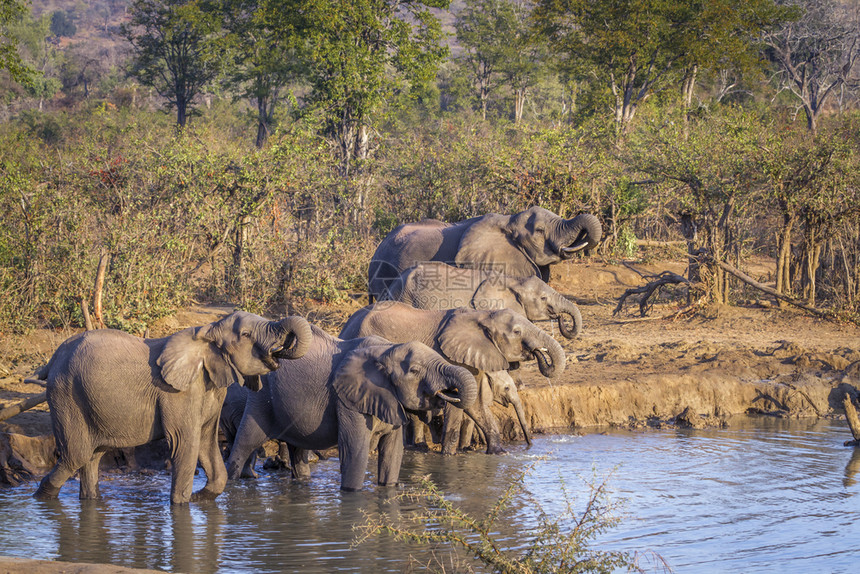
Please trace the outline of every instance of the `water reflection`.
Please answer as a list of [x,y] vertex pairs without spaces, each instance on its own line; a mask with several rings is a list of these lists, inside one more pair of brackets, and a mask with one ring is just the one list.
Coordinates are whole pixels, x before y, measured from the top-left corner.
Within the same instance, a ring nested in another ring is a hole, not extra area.
[[854,447],[852,456],[845,468],[845,476],[843,482],[844,486],[847,488],[857,485],[857,481],[856,477],[860,469],[860,448]]
[[[614,497],[629,500],[622,525],[602,535],[599,542],[602,549],[658,553],[677,572],[855,571],[860,551],[846,542],[860,537],[860,449],[844,448],[845,426],[831,422],[760,419],[751,423],[741,420],[722,430],[611,431],[606,434],[538,436],[532,449],[516,445],[507,456],[487,456],[476,453],[449,458],[423,452],[407,452],[400,476],[413,486],[427,474],[457,506],[476,516],[483,516],[522,468],[542,458],[525,482],[531,496],[516,498],[496,530],[500,543],[515,547],[525,543],[524,534],[538,523],[537,504],[552,516],[562,510],[564,484],[576,507],[587,500],[588,482],[613,472],[609,484]],[[441,553],[433,549],[420,549],[381,535],[353,548],[354,526],[369,516],[410,517],[417,509],[414,502],[396,499],[397,489],[375,488],[370,474],[364,492],[340,493],[337,459],[316,463],[310,483],[294,482],[287,473],[267,472],[257,480],[231,482],[223,495],[213,502],[173,507],[169,504],[169,474],[103,477],[101,501],[78,501],[76,483],[64,487],[59,500],[45,503],[32,500],[33,484],[0,490],[0,555],[56,559],[74,562],[100,562],[181,572],[401,572],[409,568],[410,555],[419,565],[435,561]]]

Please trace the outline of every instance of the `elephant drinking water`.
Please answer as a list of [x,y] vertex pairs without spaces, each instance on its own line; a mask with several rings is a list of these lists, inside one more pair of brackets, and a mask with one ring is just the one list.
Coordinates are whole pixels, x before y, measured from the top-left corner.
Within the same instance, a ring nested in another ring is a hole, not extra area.
[[385,298],[384,293],[402,272],[419,263],[430,261],[441,261],[460,267],[474,267],[489,268],[511,276],[537,276],[547,283],[550,275],[550,266],[573,256],[578,251],[591,249],[598,245],[602,234],[602,227],[599,220],[591,214],[581,214],[571,219],[564,219],[543,208],[534,207],[512,215],[489,214],[450,224],[435,220],[428,220],[400,225],[387,235],[376,249],[369,266],[369,293],[371,301]]

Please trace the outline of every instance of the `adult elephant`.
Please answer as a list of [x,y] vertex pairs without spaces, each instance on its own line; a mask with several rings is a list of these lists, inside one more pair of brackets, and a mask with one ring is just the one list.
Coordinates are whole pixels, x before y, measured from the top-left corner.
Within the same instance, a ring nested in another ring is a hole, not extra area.
[[[72,337],[59,346],[46,367],[36,375],[47,382],[47,397],[59,456],[57,464],[42,480],[34,496],[40,499],[56,498],[67,479],[80,468],[80,498],[98,498],[98,466],[106,449],[138,446],[162,438],[168,439],[172,472],[171,502],[176,504],[215,498],[226,485],[226,473],[217,443],[218,418],[227,387],[236,380],[257,391],[261,386],[260,376],[277,368],[279,359],[296,359],[304,355],[311,341],[311,327],[302,317],[288,317],[279,321],[270,321],[246,312],[235,312],[218,321],[204,326],[188,328],[166,338],[142,339],[118,330],[107,329],[90,331]],[[198,459],[207,477],[207,483],[199,492],[191,493]]]
[[[419,341],[431,347],[452,363],[468,368],[477,376],[479,397],[476,405],[463,409],[475,421],[486,437],[488,454],[503,453],[498,421],[489,408],[493,395],[489,380],[496,372],[517,369],[520,361],[535,359],[542,374],[552,378],[564,371],[566,355],[558,342],[523,316],[508,309],[483,311],[461,308],[444,311],[420,310],[399,302],[383,301],[359,310],[350,317],[339,335],[344,338],[377,335],[394,342]],[[457,451],[461,414],[446,407],[443,440],[443,454],[452,454]],[[517,413],[524,432],[529,433],[522,413]]]
[[249,395],[241,422],[227,461],[227,473],[231,479],[239,478],[250,454],[267,440],[276,438],[288,443],[293,476],[308,478],[307,450],[325,450],[338,445],[341,471],[341,489],[351,491],[360,489],[364,481],[371,444],[378,443],[378,484],[384,486],[397,484],[403,452],[402,426],[407,422],[407,412],[430,411],[450,402],[460,408],[471,406],[477,395],[476,381],[467,369],[452,365],[422,343],[393,344],[378,337],[343,340],[335,338],[313,326],[313,339],[307,353],[299,360],[281,363],[278,369],[265,377],[262,392]]
[[518,277],[483,268],[460,268],[436,261],[419,264],[404,271],[392,283],[383,297],[408,304],[416,308],[440,310],[467,307],[479,310],[486,310],[507,308],[525,316],[531,321],[556,320],[560,331],[564,337],[571,339],[578,336],[582,328],[582,317],[577,305],[563,296],[538,277]]
[[387,235],[376,249],[369,266],[369,289],[370,301],[381,299],[393,280],[405,270],[419,263],[430,261],[439,261],[453,264],[459,267],[482,267],[491,268],[512,276],[539,276],[545,283],[549,281],[551,265],[570,258],[577,251],[594,248],[602,236],[602,227],[599,220],[591,214],[581,214],[571,219],[564,219],[543,208],[534,207],[512,215],[490,214],[450,224],[435,220],[428,220],[400,225]]

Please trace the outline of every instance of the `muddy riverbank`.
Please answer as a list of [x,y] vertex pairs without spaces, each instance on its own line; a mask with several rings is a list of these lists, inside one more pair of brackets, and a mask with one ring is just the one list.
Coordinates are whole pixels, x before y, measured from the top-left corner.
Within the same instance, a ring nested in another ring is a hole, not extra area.
[[[553,281],[553,287],[578,302],[583,315],[584,331],[576,341],[562,341],[568,356],[567,371],[553,381],[545,380],[531,363],[514,373],[522,384],[521,392],[530,426],[537,433],[571,429],[586,432],[608,426],[722,426],[731,415],[761,413],[782,417],[842,417],[841,402],[847,392],[856,398],[860,387],[860,328],[828,321],[791,309],[780,309],[760,302],[734,307],[712,308],[692,318],[673,318],[681,301],[660,300],[644,321],[628,312],[612,315],[619,296],[626,288],[643,284],[640,276],[628,267],[594,263],[568,263]],[[0,483],[15,484],[38,477],[54,463],[49,414],[45,404],[0,423]],[[40,386],[23,382],[71,332],[42,330],[23,337],[4,336],[0,342],[0,408],[44,391]],[[191,325],[206,323],[233,309],[226,304],[192,307],[150,328],[154,337]],[[361,297],[352,302],[335,307],[309,306],[303,314],[336,335],[347,316],[361,305]],[[131,470],[161,465],[159,450],[136,449],[105,456],[105,466]],[[497,411],[507,435],[513,439],[517,428],[512,413],[498,407]],[[661,262],[638,266],[640,271],[678,270],[679,262]],[[544,329],[552,330],[555,325],[543,322]]]

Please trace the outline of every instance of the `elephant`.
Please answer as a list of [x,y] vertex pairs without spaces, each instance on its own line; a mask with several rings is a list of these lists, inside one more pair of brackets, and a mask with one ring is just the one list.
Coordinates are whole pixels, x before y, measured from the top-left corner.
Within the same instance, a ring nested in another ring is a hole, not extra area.
[[544,208],[534,207],[512,215],[489,214],[451,224],[433,220],[402,224],[389,233],[378,246],[369,265],[369,291],[370,303],[381,298],[392,282],[405,270],[419,263],[430,261],[441,261],[460,267],[479,267],[493,269],[511,276],[538,276],[545,282],[549,282],[551,265],[570,258],[578,251],[592,249],[597,246],[602,235],[602,227],[598,218],[590,214],[581,214],[571,219],[564,219]]
[[250,454],[268,439],[277,439],[288,443],[290,462],[294,477],[304,479],[310,476],[307,451],[328,449],[336,445],[339,450],[342,491],[358,491],[363,485],[371,444],[378,444],[378,484],[382,487],[398,483],[403,451],[403,426],[407,421],[407,412],[430,411],[448,403],[460,408],[469,408],[477,398],[477,382],[467,369],[452,365],[424,344],[416,342],[394,344],[376,336],[346,340],[335,338],[314,326],[312,344],[304,357],[295,361],[282,362],[277,370],[267,375],[261,392],[249,394],[244,413],[227,462],[227,473],[230,479],[238,479]]
[[[47,397],[58,454],[57,464],[42,480],[34,496],[43,500],[56,498],[62,485],[80,468],[80,499],[98,498],[98,467],[106,449],[138,446],[162,438],[167,438],[172,472],[171,504],[179,504],[216,498],[224,490],[227,476],[217,442],[218,418],[228,385],[238,381],[253,390],[261,389],[261,376],[277,368],[281,359],[297,359],[303,356],[311,343],[311,327],[302,317],[288,317],[279,321],[269,321],[254,314],[238,311],[207,325],[188,328],[164,338],[144,339],[113,329],[92,330],[71,337],[60,345],[48,363],[36,376],[46,381]],[[207,484],[192,495],[193,481],[198,459],[207,477]]]
[[[510,276],[487,269],[477,268],[458,268],[442,262],[433,261],[419,264],[404,271],[392,283],[383,297],[408,304],[416,308],[441,310],[462,307],[484,310],[507,308],[526,316],[531,321],[555,319],[563,336],[569,339],[577,338],[582,328],[582,317],[577,305],[563,296],[536,276],[522,277]],[[565,321],[565,316],[570,321],[570,327]]]
[[[466,367],[475,374],[478,381],[479,397],[476,405],[463,409],[474,420],[486,437],[488,454],[503,453],[498,422],[488,408],[493,399],[487,373],[517,369],[520,361],[535,359],[542,374],[547,377],[555,377],[565,369],[565,354],[558,342],[523,316],[508,309],[483,311],[461,308],[450,310],[420,310],[400,302],[382,301],[363,308],[349,318],[339,335],[344,338],[377,335],[394,342],[419,341],[431,347],[452,363]],[[455,414],[446,407],[442,454],[456,453],[458,428]],[[528,433],[524,416],[517,412],[524,433]]]
[[[486,378],[489,385],[489,393],[479,393],[478,401],[481,409],[489,410],[491,402],[495,402],[506,408],[512,405],[518,421],[523,431],[525,441],[528,445],[532,444],[530,433],[525,418],[523,406],[518,391],[518,385],[507,371],[486,372]],[[451,451],[451,445],[458,444],[460,449],[470,447],[475,430],[474,418],[468,417],[463,417],[460,411],[450,413],[447,427],[448,433],[445,445]],[[415,443],[427,442],[424,432],[424,424],[432,424],[430,420],[417,419],[413,428],[413,438]],[[486,444],[486,436],[482,437]]]

